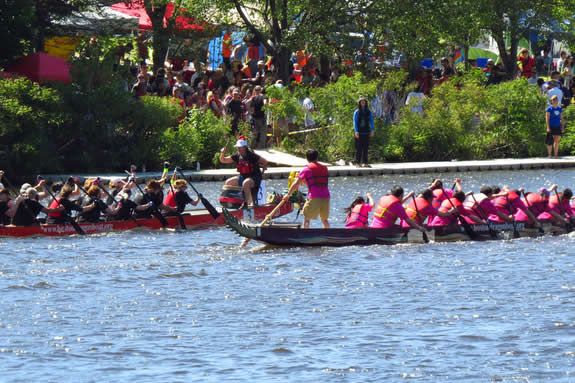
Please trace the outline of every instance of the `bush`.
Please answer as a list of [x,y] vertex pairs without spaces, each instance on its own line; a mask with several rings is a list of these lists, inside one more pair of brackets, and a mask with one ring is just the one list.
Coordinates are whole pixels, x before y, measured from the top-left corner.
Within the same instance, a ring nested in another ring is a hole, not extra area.
[[230,135],[229,131],[229,127],[223,119],[218,118],[210,111],[205,111],[197,109],[193,109],[189,113],[186,119],[175,129],[169,128],[164,131],[162,136],[160,152],[164,158],[185,167],[193,167],[195,161],[199,161],[203,167],[209,166],[218,163],[219,150],[234,140]]
[[42,87],[25,79],[8,79],[0,81],[0,161],[4,170],[10,173],[23,174],[32,174],[50,171],[59,167],[57,152],[58,147],[53,138],[67,122],[67,116],[63,111],[61,99],[57,91]]

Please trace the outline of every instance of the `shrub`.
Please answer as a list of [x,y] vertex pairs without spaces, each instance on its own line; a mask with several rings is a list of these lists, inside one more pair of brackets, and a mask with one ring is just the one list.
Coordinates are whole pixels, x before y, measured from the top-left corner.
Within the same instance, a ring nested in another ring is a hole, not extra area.
[[164,158],[185,167],[192,167],[195,161],[199,161],[203,167],[217,163],[216,159],[219,154],[219,150],[224,146],[230,143],[234,139],[230,135],[228,126],[223,119],[218,118],[210,111],[205,111],[197,109],[193,109],[189,113],[186,119],[176,129],[170,128],[164,130],[161,142],[161,148],[160,152]]

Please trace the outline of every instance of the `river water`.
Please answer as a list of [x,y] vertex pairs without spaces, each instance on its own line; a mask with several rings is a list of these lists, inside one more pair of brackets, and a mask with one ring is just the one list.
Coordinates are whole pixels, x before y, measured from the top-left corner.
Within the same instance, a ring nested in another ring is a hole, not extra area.
[[[1,239],[0,246],[0,382],[433,382],[575,382],[575,236],[482,243],[465,243],[308,249],[238,250],[239,239],[225,228],[181,233],[126,233],[55,239]],[[332,179],[332,222],[342,225],[344,208],[356,193],[370,191],[377,197],[397,182],[408,190],[419,189],[430,181],[428,176],[369,177]],[[534,189],[555,182],[563,186],[573,183],[573,170],[461,174],[466,190],[495,182]],[[219,184],[198,182],[196,186],[215,202]],[[268,181],[268,189],[285,187],[283,181]]]

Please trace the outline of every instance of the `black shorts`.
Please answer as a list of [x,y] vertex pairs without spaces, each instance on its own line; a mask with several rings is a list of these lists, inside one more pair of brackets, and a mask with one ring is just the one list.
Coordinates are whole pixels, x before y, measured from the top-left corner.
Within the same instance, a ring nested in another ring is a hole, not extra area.
[[551,127],[550,130],[551,135],[554,136],[560,136],[562,135],[562,131],[561,127]]

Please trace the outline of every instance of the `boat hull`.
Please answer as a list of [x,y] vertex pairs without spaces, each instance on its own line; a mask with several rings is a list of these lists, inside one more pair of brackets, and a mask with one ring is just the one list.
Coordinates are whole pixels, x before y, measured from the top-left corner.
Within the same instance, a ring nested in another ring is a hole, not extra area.
[[[140,230],[158,230],[162,228],[160,222],[155,218],[146,218],[144,219],[113,221],[105,221],[94,223],[79,223],[79,226],[83,229],[86,234],[95,234],[139,229]],[[6,226],[0,226],[0,237],[19,237],[48,236],[52,237],[73,235],[77,234],[72,225],[68,224],[44,224],[24,227]],[[187,229],[200,229],[213,226],[220,226],[225,224],[223,214],[216,219],[211,216],[207,210],[201,209],[188,211],[182,214],[183,219]],[[254,208],[254,219],[259,220],[264,219],[266,215],[270,213],[276,205],[274,204],[267,204]],[[293,209],[292,204],[287,203],[276,213],[275,217],[283,216],[290,213]],[[168,224],[168,228],[174,229],[179,228],[180,223],[177,217],[166,217]],[[232,210],[228,212],[238,219],[242,219],[244,210]]]
[[[422,233],[416,230],[397,227],[386,229],[369,228],[349,229],[344,228],[316,229],[312,228],[304,229],[297,225],[273,224],[260,226],[243,222],[224,209],[225,224],[241,236],[276,246],[302,247],[311,246],[328,246],[332,247],[376,245],[393,245],[405,243],[425,243]],[[564,234],[566,230],[553,226],[549,223],[544,224],[544,234],[536,228],[530,227],[524,223],[489,224],[470,225],[474,235],[471,238],[462,226],[451,226],[431,228],[427,235],[430,241],[439,242],[503,240],[521,237],[533,237],[545,234]]]

